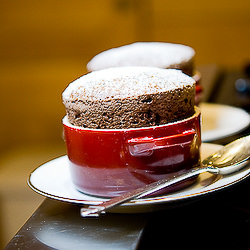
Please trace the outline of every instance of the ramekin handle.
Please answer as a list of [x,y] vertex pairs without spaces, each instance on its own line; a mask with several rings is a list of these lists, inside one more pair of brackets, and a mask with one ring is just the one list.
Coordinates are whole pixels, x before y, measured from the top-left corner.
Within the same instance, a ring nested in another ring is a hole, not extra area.
[[183,146],[190,145],[193,141],[193,140],[196,135],[196,131],[193,129],[189,130],[187,130],[179,134],[156,138],[150,137],[141,137],[129,139],[127,142],[129,151],[132,156],[139,157],[144,156],[148,156],[152,155],[155,150],[177,146]]

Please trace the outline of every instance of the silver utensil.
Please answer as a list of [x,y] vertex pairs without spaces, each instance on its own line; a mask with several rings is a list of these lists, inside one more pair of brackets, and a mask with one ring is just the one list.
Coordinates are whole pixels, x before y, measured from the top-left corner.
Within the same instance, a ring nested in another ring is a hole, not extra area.
[[133,199],[138,199],[153,193],[174,184],[195,176],[202,173],[207,172],[214,174],[221,175],[225,175],[233,173],[239,170],[245,166],[249,162],[250,158],[250,134],[249,136],[243,137],[228,144],[221,149],[215,153],[204,159],[199,167],[193,168],[185,171],[184,173],[178,174],[170,178],[166,178],[152,183],[140,188],[127,192],[120,196],[111,199],[104,202],[100,204],[81,208],[81,217],[97,217],[101,214],[110,209],[121,204],[129,201]]

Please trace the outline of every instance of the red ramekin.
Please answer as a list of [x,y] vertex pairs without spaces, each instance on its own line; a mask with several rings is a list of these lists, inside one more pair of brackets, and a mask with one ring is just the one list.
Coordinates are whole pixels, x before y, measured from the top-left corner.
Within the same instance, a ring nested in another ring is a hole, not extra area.
[[[68,120],[66,115],[63,120],[64,134],[72,180],[77,190],[92,195],[106,197],[113,197],[163,178],[173,175],[177,172],[185,170],[193,167],[200,163],[200,147],[201,143],[200,124],[200,110],[196,106],[194,115],[186,119],[163,125],[139,128],[121,129],[89,129],[71,125]],[[164,190],[164,193],[177,190],[188,185],[193,181],[189,180],[170,188]]]

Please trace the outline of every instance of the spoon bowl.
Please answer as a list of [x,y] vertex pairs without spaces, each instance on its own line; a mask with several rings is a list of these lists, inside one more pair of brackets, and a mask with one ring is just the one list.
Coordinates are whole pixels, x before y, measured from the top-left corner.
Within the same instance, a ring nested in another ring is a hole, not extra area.
[[225,174],[230,174],[240,169],[246,165],[250,159],[250,136],[246,136],[246,137],[241,138],[230,143],[223,147],[223,148],[212,155],[203,160],[202,163],[203,166],[209,166],[218,168],[220,174],[224,175]]

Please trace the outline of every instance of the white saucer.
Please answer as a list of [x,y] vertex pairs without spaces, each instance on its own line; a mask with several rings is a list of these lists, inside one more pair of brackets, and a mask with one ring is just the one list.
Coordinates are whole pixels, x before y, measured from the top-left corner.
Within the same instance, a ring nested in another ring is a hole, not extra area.
[[[106,200],[101,198],[87,195],[80,192],[75,189],[70,179],[70,176],[67,156],[63,156],[50,161],[42,165],[33,171],[29,176],[28,183],[31,188],[38,193],[44,196],[58,200],[72,203],[94,205]],[[238,182],[250,175],[250,168],[244,168],[244,169],[232,175],[222,176],[217,176],[207,173],[200,174],[200,175],[196,183],[183,190],[162,196],[150,198],[143,198],[126,203],[112,210],[112,212],[125,213],[130,213],[147,212],[162,209],[167,207],[176,206],[176,203],[187,201],[192,197],[196,197],[222,189]],[[203,143],[201,149],[201,158],[203,159],[221,148],[221,145]]]
[[202,125],[201,129],[202,139],[203,142],[208,142],[214,140],[221,139],[235,134],[243,130],[249,126],[250,122],[250,116],[247,112],[242,109],[225,105],[206,103],[201,103],[199,107],[200,107],[202,116]]

